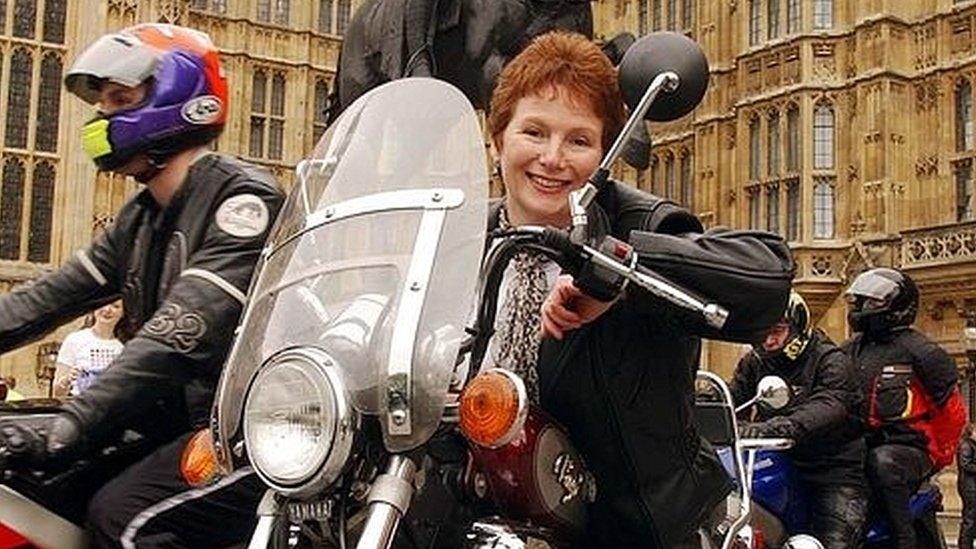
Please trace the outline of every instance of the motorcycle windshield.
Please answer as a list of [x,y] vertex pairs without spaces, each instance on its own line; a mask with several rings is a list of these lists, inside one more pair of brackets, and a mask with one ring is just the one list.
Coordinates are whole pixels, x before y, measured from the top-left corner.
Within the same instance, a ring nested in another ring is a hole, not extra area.
[[379,417],[388,451],[407,451],[427,441],[439,424],[466,321],[472,307],[486,228],[488,180],[484,145],[478,119],[468,100],[454,87],[434,79],[404,79],[376,88],[353,103],[322,137],[311,156],[298,166],[298,179],[276,223],[249,294],[249,302],[219,386],[213,425],[221,453],[242,438],[242,413],[246,392],[259,367],[276,352],[296,346],[315,346],[330,354],[357,411]]

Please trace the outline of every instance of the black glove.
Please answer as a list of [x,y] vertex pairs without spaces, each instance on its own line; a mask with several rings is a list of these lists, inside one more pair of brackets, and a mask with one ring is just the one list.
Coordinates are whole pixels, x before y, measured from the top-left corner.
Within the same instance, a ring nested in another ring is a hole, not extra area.
[[774,417],[762,422],[744,424],[740,426],[740,436],[743,438],[786,438],[795,439],[798,431],[796,426],[790,419],[783,417]]
[[81,454],[84,439],[79,425],[70,415],[62,413],[43,422],[19,420],[11,418],[0,421],[0,444],[10,464],[14,465],[43,466],[57,466],[67,464]]

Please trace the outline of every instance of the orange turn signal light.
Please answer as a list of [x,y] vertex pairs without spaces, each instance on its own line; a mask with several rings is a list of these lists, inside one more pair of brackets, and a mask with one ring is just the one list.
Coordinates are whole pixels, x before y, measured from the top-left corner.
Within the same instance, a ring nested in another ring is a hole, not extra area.
[[462,433],[475,444],[490,448],[497,448],[509,443],[521,432],[527,413],[527,395],[524,383],[519,376],[506,370],[498,369],[490,369],[477,375],[463,390],[459,402],[459,422]]
[[219,469],[210,429],[203,429],[192,436],[187,443],[182,454],[180,466],[181,473],[184,479],[190,486],[195,487],[203,486],[211,483],[217,479]]

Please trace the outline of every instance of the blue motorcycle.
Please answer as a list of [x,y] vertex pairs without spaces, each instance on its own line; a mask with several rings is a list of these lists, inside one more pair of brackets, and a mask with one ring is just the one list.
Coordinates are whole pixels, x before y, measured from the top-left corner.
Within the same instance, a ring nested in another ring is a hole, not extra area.
[[[755,549],[774,547],[815,549],[823,546],[813,536],[797,535],[790,537],[790,533],[810,531],[809,504],[806,491],[788,453],[791,442],[783,439],[742,439],[737,437],[734,444],[722,445],[718,452],[730,475],[737,481],[748,485],[749,512],[748,529],[738,535],[741,540],[747,538],[748,544],[738,544]],[[926,483],[911,497],[910,505],[918,547],[922,549],[946,549],[946,542],[935,515],[942,509],[942,494],[937,486]],[[780,378],[770,376],[760,381],[757,397],[739,407],[736,412],[744,410],[759,401],[772,408],[780,408],[788,402],[789,390]],[[885,518],[872,514],[868,519],[864,545],[867,549],[879,549],[891,546],[891,530]]]
[[[750,523],[752,527],[754,540],[760,540],[759,545],[754,542],[753,547],[782,547],[790,532],[809,531],[810,521],[808,501],[805,496],[806,492],[788,454],[782,451],[762,450],[756,452],[752,470],[751,495],[754,507]],[[910,505],[916,533],[917,547],[925,549],[944,549],[946,545],[941,529],[936,519],[936,513],[942,509],[942,495],[938,487],[925,483],[911,498]],[[885,519],[873,514],[869,517],[864,547],[871,549],[880,549],[891,545],[891,530]],[[724,464],[730,472],[734,470],[731,449],[725,448],[719,451]]]

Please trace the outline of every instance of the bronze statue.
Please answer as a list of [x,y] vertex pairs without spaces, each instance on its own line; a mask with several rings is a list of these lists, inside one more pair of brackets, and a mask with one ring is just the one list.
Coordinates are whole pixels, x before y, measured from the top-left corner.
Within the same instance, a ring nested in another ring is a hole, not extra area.
[[344,37],[335,85],[330,99],[329,122],[333,120],[353,101],[371,88],[393,79],[410,76],[433,76],[450,82],[462,90],[477,108],[485,108],[495,80],[503,65],[536,35],[555,29],[564,29],[592,36],[592,17],[589,0],[366,0],[355,12]]
[[[413,76],[430,76],[446,80],[459,88],[478,109],[486,108],[496,79],[505,63],[514,56],[535,36],[554,29],[564,29],[592,37],[593,25],[590,0],[365,0],[355,13],[346,31],[339,59],[337,74],[327,107],[327,120],[331,123],[354,100],[372,88],[394,79]],[[649,163],[649,141],[644,131],[627,144],[625,161],[639,169],[646,169]],[[625,51],[634,41],[633,35],[624,33],[606,44],[604,50],[616,65]]]

